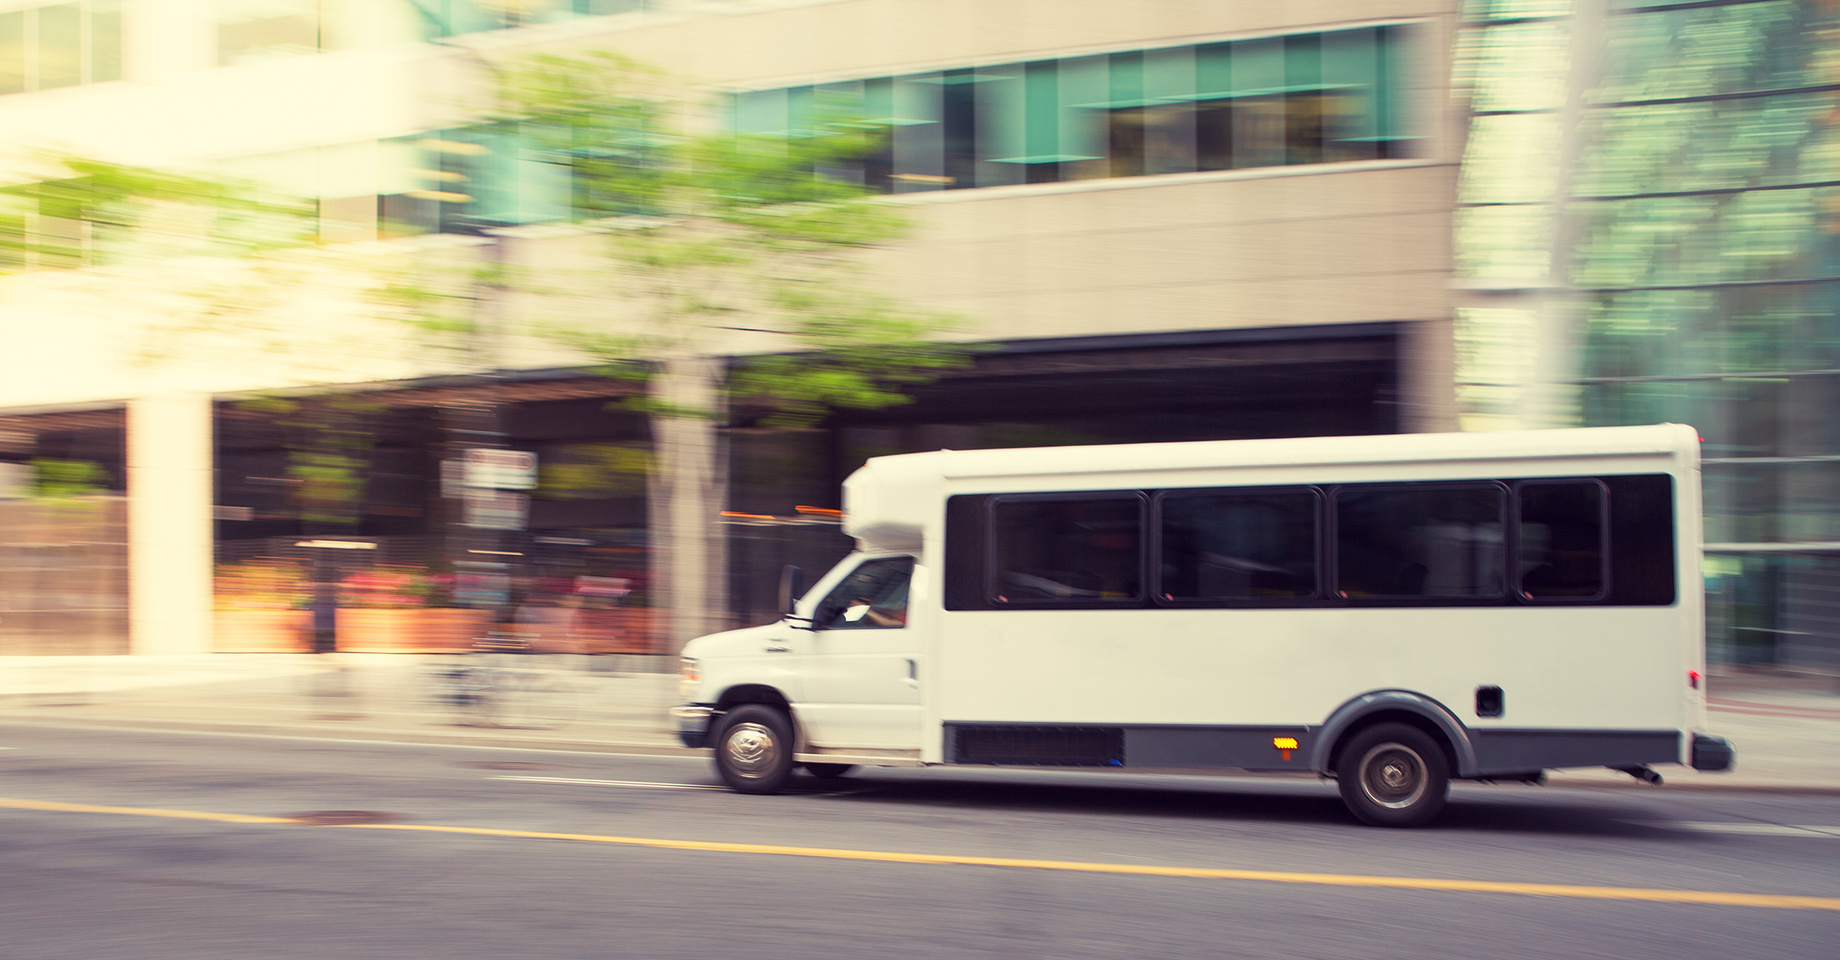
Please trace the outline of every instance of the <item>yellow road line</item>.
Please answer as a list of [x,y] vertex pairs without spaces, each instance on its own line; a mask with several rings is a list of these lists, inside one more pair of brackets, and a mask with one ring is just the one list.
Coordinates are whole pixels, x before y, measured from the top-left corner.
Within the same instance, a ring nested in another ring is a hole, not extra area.
[[64,812],[113,814],[236,823],[281,824],[298,823],[294,819],[196,811],[112,806],[0,798],[0,808]]
[[[1827,897],[1730,892],[1317,873],[1063,861],[666,839],[423,824],[338,824],[339,829],[386,830],[582,842],[676,850],[929,865],[978,866],[1104,874],[1197,879],[1216,879],[1345,887],[1517,895],[1526,896],[1783,909],[1840,911],[1840,897]],[[296,824],[302,821],[284,818],[146,808],[120,807],[0,798],[0,808],[65,812],[115,814],[257,824]]]

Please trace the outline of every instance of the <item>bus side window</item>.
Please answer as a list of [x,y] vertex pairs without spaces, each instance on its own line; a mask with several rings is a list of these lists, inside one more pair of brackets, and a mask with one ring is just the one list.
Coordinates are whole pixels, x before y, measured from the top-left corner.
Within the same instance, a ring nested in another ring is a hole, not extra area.
[[1259,599],[1304,598],[1317,596],[1317,494],[1312,487],[1169,493],[1159,501],[1161,544],[1159,596],[1164,600]]
[[1085,496],[1003,497],[992,502],[992,554],[990,599],[998,604],[1083,604],[1142,599],[1143,498],[1137,494]]
[[1677,557],[1675,504],[1672,478],[1665,474],[1600,477],[1610,494],[1611,571],[1607,603],[1617,605],[1671,605],[1677,601],[1676,579],[1680,571]]
[[1505,567],[1504,527],[1505,487],[1494,483],[1478,484],[1381,484],[1341,487],[1334,495],[1336,518],[1336,591],[1345,598],[1485,599],[1502,596]]
[[1593,479],[1524,481],[1516,485],[1520,546],[1518,558],[1521,596],[1535,600],[1594,600],[1604,597],[1608,584],[1607,523],[1608,498],[1603,483]]

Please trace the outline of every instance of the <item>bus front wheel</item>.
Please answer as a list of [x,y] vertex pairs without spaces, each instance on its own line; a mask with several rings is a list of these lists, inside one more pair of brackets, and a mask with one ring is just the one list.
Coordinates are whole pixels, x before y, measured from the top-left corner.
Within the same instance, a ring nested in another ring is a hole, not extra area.
[[714,760],[718,773],[730,787],[741,793],[764,794],[777,792],[785,785],[793,770],[793,740],[790,720],[784,713],[770,706],[748,703],[729,711],[723,719],[719,736],[715,740]]
[[1342,750],[1336,772],[1341,796],[1353,815],[1371,825],[1406,828],[1427,823],[1443,809],[1448,793],[1450,771],[1448,762],[1439,744],[1427,733],[1402,723],[1382,723],[1357,732]]

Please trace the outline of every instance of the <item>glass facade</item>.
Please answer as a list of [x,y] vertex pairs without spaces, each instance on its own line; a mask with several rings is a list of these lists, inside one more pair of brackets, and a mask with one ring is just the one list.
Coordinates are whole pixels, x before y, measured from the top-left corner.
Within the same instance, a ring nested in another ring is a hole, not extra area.
[[421,24],[424,37],[430,39],[499,29],[558,22],[593,16],[642,11],[651,6],[651,0],[406,0]]
[[1667,3],[1608,0],[1552,0],[1540,3],[1469,3],[1457,74],[1470,91],[1473,117],[1461,189],[1458,271],[1472,294],[1459,316],[1460,398],[1467,426],[1687,422],[1703,435],[1710,646],[1715,659],[1827,670],[1840,661],[1840,430],[1832,415],[1840,391],[1840,57],[1840,6],[1791,0]]
[[391,236],[430,232],[475,233],[491,227],[569,219],[574,208],[573,157],[552,156],[521,135],[514,123],[442,131],[383,142],[379,156],[394,168],[396,191],[379,191],[377,214],[380,235]]
[[[1411,41],[1407,27],[1381,26],[1323,33],[1100,55],[732,94],[725,101],[733,129],[760,136],[796,136],[826,121],[870,121],[886,130],[877,148],[850,168],[822,170],[890,193],[1411,156],[1412,134],[1400,101],[1402,48]],[[555,138],[508,122],[242,160],[228,165],[233,172],[292,194],[319,194],[323,234],[331,240],[432,233],[474,233],[494,227],[596,217],[621,212],[620,199],[588,194],[586,165],[633,162],[630,151],[618,143],[555,144]]]
[[646,10],[650,0],[213,0],[219,65],[243,64],[280,57],[373,47],[419,40],[438,41],[447,37]]
[[0,95],[37,91],[121,79],[121,16],[119,0],[84,0],[0,12]]
[[1409,40],[1407,27],[1375,27],[963,68],[811,86],[739,92],[730,99],[730,123],[739,132],[773,136],[799,136],[828,120],[857,119],[886,129],[880,147],[846,174],[884,192],[907,192],[1401,157],[1410,155],[1411,138],[1400,107],[1402,48]]

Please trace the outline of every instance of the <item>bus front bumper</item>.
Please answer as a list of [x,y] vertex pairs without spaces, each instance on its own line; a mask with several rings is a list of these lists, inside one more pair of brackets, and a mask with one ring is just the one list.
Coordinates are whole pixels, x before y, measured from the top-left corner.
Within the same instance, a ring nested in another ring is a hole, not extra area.
[[676,720],[678,736],[685,746],[691,748],[700,748],[706,746],[709,728],[714,712],[713,708],[701,705],[681,705],[670,708],[669,713]]

